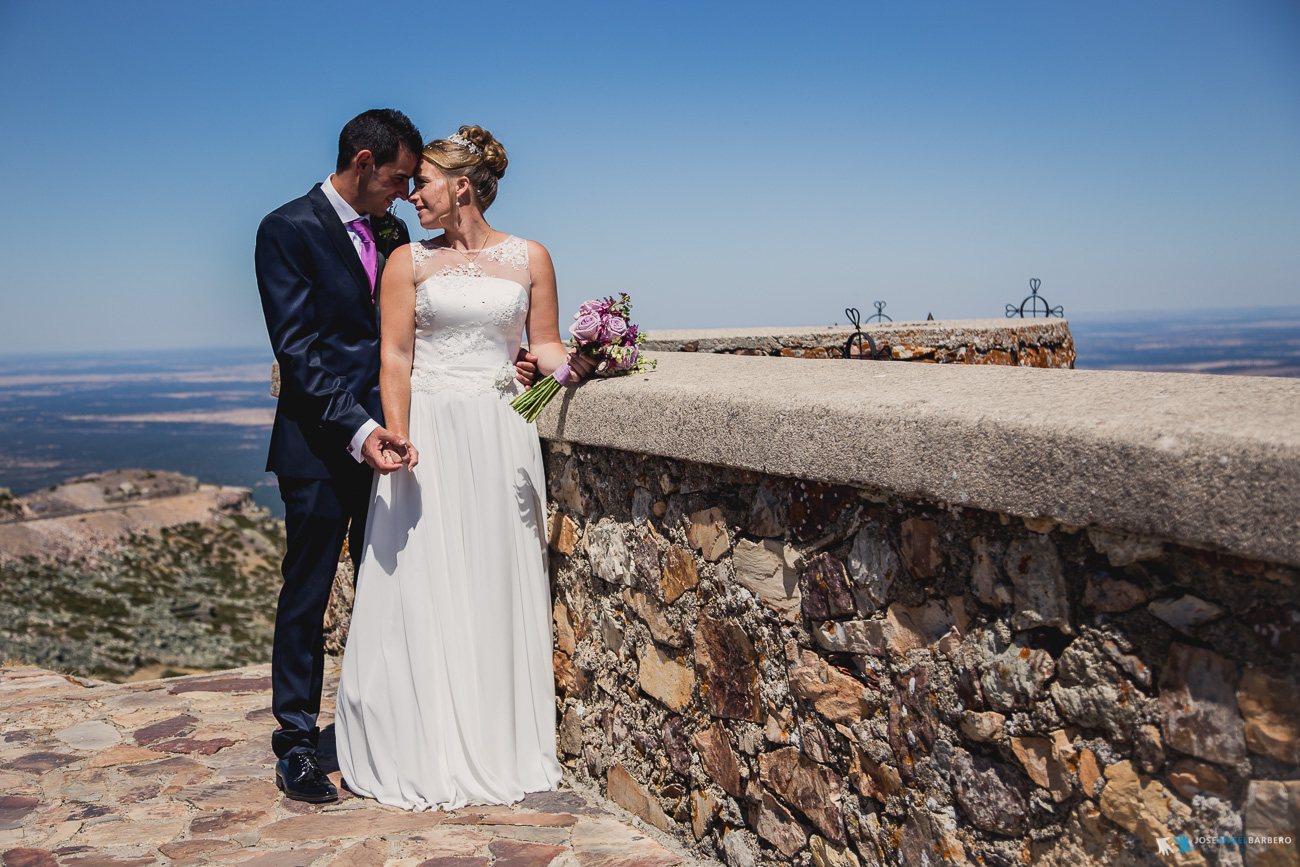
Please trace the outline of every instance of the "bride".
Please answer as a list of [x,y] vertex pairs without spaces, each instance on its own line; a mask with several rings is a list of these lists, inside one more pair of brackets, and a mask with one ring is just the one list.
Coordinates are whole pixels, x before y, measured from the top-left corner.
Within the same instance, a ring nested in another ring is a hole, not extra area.
[[[454,809],[468,804],[513,803],[529,792],[554,789],[562,778],[556,748],[548,572],[545,561],[545,485],[538,433],[508,405],[520,392],[513,364],[525,330],[543,376],[570,359],[560,337],[555,273],[549,255],[539,243],[496,231],[483,219],[507,165],[506,152],[488,131],[464,125],[457,134],[426,145],[410,199],[425,229],[444,229],[443,235],[396,250],[385,268],[381,296],[381,391],[386,426],[406,442],[405,471],[376,476],[336,708],[338,757],[345,782],[354,793],[407,809]],[[572,363],[580,377],[592,371],[590,360],[576,356]]]

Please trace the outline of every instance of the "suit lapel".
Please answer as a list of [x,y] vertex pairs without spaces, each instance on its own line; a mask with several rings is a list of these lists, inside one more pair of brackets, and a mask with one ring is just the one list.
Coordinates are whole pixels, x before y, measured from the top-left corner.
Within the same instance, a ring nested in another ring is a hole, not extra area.
[[359,289],[369,295],[370,285],[368,276],[345,227],[318,184],[308,195],[314,210],[326,233],[346,266],[356,280]]

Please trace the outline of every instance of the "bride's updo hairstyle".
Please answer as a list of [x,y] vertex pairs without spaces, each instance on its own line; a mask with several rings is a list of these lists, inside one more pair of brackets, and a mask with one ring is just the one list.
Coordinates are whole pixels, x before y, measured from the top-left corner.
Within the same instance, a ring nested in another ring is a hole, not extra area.
[[506,151],[490,132],[477,125],[466,125],[460,127],[455,136],[429,142],[423,149],[422,157],[437,167],[449,178],[466,177],[471,183],[481,210],[485,212],[493,202],[497,193],[498,181],[504,174],[508,163]]

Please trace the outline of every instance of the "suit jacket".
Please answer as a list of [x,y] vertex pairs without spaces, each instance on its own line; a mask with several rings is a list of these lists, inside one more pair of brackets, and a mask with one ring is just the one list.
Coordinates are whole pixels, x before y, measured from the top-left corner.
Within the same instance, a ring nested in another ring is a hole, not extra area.
[[[379,326],[377,305],[371,302],[369,279],[344,226],[318,184],[306,195],[287,203],[266,216],[258,227],[255,256],[256,276],[271,345],[280,368],[281,386],[266,469],[281,476],[309,479],[340,477],[358,471],[357,462],[346,451],[352,436],[369,417],[383,424],[379,385]],[[405,225],[398,219],[398,237],[380,247],[381,253],[410,241]]]

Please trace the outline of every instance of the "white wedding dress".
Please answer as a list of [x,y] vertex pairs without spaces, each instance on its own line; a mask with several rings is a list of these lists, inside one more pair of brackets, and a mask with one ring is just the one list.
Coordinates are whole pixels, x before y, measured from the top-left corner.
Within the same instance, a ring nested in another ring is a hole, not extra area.
[[549,586],[545,558],[545,486],[538,432],[508,405],[521,392],[512,363],[520,346],[529,303],[530,282],[526,241],[512,236],[478,254],[475,261],[426,241],[411,244],[417,291],[409,434],[421,457],[415,470],[376,476],[336,707],[336,740],[342,776],[352,792],[406,809],[455,809],[468,804],[508,804],[530,792],[555,789],[562,776],[556,748]]

